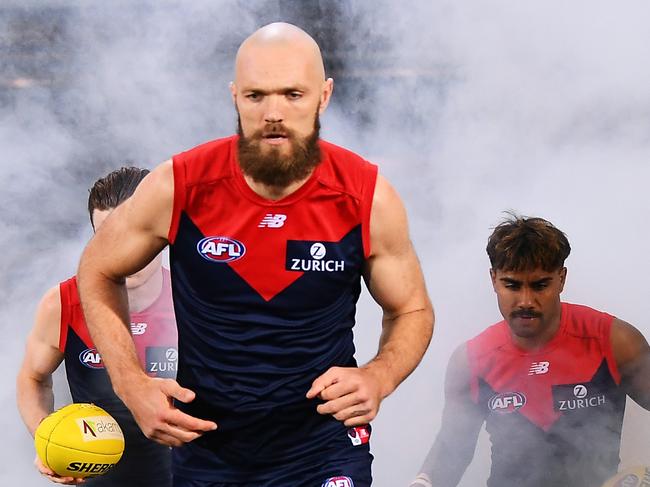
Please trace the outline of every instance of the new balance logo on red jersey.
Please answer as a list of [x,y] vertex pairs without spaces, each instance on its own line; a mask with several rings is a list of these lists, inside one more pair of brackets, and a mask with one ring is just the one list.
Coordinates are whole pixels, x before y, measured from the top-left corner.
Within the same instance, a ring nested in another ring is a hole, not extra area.
[[542,361],[540,362],[533,362],[530,367],[528,374],[529,375],[538,375],[545,374],[549,371],[549,367],[550,363],[547,361]]
[[283,226],[287,218],[287,216],[283,214],[277,214],[267,213],[258,225],[259,228],[265,228],[263,227],[274,228],[279,228]]
[[130,324],[131,334],[134,335],[143,335],[146,331],[147,326],[148,326],[146,322],[131,322]]

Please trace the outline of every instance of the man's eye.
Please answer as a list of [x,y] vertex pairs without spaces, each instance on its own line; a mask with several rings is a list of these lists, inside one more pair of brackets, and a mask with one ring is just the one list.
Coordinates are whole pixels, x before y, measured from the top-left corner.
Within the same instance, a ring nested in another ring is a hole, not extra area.
[[301,98],[302,96],[302,94],[298,92],[289,92],[287,95],[288,98],[292,100],[296,100]]
[[259,101],[261,98],[261,94],[257,93],[250,93],[246,95],[246,98],[252,101]]

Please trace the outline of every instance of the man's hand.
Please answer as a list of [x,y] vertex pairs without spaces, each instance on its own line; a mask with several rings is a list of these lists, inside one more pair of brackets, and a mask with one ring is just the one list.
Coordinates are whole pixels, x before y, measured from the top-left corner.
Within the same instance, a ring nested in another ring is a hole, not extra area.
[[82,478],[64,477],[58,475],[53,471],[44,465],[40,459],[37,454],[34,461],[34,464],[38,471],[46,478],[54,483],[68,485],[76,485],[84,483],[85,479]]
[[354,368],[332,367],[313,381],[312,386],[305,396],[309,399],[317,397],[327,402],[317,406],[317,412],[323,415],[329,414],[349,427],[367,424],[375,418],[378,412],[380,404],[384,396],[382,392],[382,384],[380,379],[370,368]]
[[194,440],[206,432],[215,430],[217,427],[216,423],[194,417],[182,412],[173,405],[173,398],[185,403],[191,402],[195,397],[195,393],[189,389],[181,387],[175,380],[145,377],[135,385],[132,385],[122,397],[145,436],[161,444],[177,447]]

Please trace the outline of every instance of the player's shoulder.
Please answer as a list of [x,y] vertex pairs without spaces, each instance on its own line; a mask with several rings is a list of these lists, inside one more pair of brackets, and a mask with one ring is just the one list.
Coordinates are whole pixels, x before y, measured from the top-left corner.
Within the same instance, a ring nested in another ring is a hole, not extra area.
[[466,342],[467,352],[474,356],[485,355],[493,353],[510,344],[510,336],[507,322],[502,320],[489,326],[478,334]]
[[66,285],[67,281],[63,281],[63,282],[49,288],[43,295],[39,303],[38,308],[39,312],[48,315],[60,315],[61,309],[61,294],[62,292],[61,287]]
[[175,174],[178,171],[182,172],[186,184],[194,184],[216,179],[220,177],[231,175],[231,168],[229,163],[236,154],[238,136],[232,136],[216,139],[203,143],[188,150],[179,153],[173,156],[171,159]]
[[374,191],[375,184],[377,177],[378,169],[376,165],[368,161],[358,154],[350,150],[324,140],[320,139],[319,144],[321,152],[322,163],[319,172],[319,178],[320,182],[335,189],[354,194],[355,196],[369,190]]
[[582,304],[562,302],[562,319],[565,324],[565,330],[570,335],[586,338],[595,338],[609,335],[609,328],[613,321],[614,317],[607,313]]

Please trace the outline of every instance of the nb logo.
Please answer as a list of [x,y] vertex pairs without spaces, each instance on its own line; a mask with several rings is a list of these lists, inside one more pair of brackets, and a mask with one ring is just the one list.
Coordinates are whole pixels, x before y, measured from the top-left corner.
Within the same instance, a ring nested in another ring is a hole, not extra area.
[[287,218],[287,216],[283,214],[275,214],[267,213],[258,225],[259,228],[265,228],[263,227],[272,228],[279,228],[283,226]]
[[549,367],[550,363],[547,361],[542,361],[540,362],[533,362],[530,367],[528,374],[529,375],[538,375],[545,374],[549,371]]
[[130,322],[130,327],[132,335],[143,335],[146,331],[147,326],[148,326],[146,322]]

